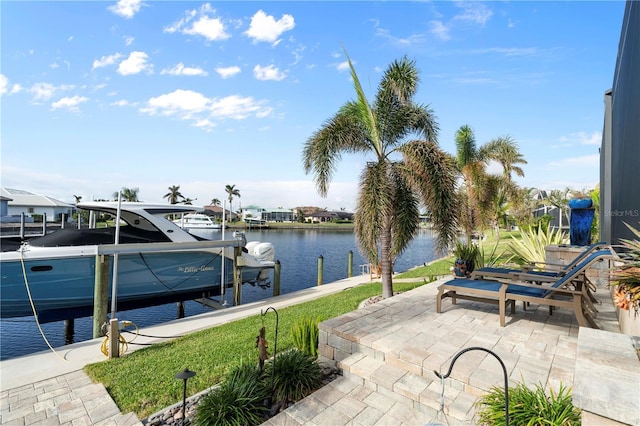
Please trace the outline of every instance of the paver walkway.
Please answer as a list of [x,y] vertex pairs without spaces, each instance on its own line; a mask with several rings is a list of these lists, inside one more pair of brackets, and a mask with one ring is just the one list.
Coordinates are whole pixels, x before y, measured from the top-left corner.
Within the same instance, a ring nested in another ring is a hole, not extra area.
[[[499,327],[498,306],[485,303],[461,301],[456,305],[445,302],[441,315],[435,312],[436,283],[419,288],[322,323],[319,350],[325,357],[337,360],[344,376],[264,423],[269,426],[324,425],[425,425],[445,417],[449,424],[473,424],[475,400],[493,386],[504,386],[504,377],[499,361],[484,351],[468,351],[456,361],[450,378],[445,381],[444,410],[439,412],[442,383],[433,372],[446,373],[452,358],[464,348],[481,347],[492,350],[506,364],[510,386],[523,381],[528,385],[540,384],[557,391],[560,384],[571,387],[574,380],[579,328],[572,313],[558,308],[550,315],[547,306],[529,306],[525,312],[519,305],[514,316],[509,316],[506,327]],[[603,303],[599,305],[598,321],[601,328],[620,332],[607,290],[599,290]]]
[[77,426],[86,425],[109,426],[128,426],[141,425],[137,417],[132,413],[126,415],[122,414],[102,384],[94,384],[87,375],[81,371],[77,371],[60,376],[0,392],[0,396],[2,412],[0,422],[3,426],[48,425],[56,426],[61,425]]

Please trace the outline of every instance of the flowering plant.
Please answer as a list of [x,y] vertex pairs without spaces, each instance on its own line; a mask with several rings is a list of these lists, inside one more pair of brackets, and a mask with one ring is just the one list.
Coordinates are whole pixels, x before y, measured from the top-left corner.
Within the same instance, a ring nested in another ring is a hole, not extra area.
[[636,316],[640,309],[640,231],[626,224],[635,236],[635,240],[621,239],[622,245],[626,251],[623,254],[623,263],[610,273],[611,280],[610,285],[616,286],[614,293],[614,301],[615,305],[622,309],[628,310],[633,308]]

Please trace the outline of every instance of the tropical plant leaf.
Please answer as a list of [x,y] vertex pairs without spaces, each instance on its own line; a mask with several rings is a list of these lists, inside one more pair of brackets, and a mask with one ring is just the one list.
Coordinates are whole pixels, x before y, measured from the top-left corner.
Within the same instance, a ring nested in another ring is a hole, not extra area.
[[520,265],[528,264],[533,262],[540,263],[546,262],[546,247],[550,245],[556,245],[567,244],[569,241],[568,237],[560,230],[553,230],[548,224],[545,228],[543,226],[520,229],[518,236],[512,236],[507,248],[511,255],[510,261]]

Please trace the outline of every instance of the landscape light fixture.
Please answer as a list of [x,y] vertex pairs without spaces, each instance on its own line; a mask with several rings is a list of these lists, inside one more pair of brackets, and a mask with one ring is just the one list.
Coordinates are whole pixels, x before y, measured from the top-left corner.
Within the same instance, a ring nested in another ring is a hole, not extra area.
[[[509,407],[508,384],[508,374],[504,363],[497,354],[488,349],[481,347],[469,347],[458,352],[453,358],[449,366],[448,372],[446,374],[442,375],[438,372],[434,370],[435,375],[442,380],[449,377],[452,371],[454,365],[458,358],[465,353],[470,351],[477,350],[483,351],[495,357],[499,362],[502,368],[504,377],[504,389],[505,411],[505,426],[509,426]],[[443,411],[444,386],[444,382],[442,382],[442,389],[440,411]]]
[[186,397],[187,381],[196,375],[195,371],[191,371],[187,368],[183,369],[185,370],[179,372],[175,374],[175,378],[183,381],[184,385],[183,386],[183,396],[182,417],[182,425],[185,425]]

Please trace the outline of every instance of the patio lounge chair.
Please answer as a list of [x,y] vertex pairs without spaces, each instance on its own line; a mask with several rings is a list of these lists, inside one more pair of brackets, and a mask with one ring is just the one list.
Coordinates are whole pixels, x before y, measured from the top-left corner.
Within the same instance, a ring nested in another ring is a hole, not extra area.
[[461,299],[499,304],[500,326],[505,327],[506,306],[510,305],[512,314],[515,309],[515,302],[519,301],[572,309],[580,326],[597,328],[592,315],[585,275],[586,270],[594,263],[602,260],[619,258],[609,250],[599,250],[589,255],[563,276],[551,282],[536,284],[527,281],[532,279],[521,274],[515,274],[506,282],[491,280],[467,279],[453,279],[439,286],[436,303],[436,312],[440,314],[442,307],[442,299],[449,297],[452,299],[452,304],[456,304],[457,299]]
[[[585,250],[576,256],[572,261],[565,265],[537,262],[533,262],[529,265],[524,266],[522,269],[497,267],[489,267],[479,268],[473,271],[470,277],[472,279],[490,279],[501,278],[512,279],[514,273],[527,274],[531,274],[541,276],[541,280],[546,281],[553,281],[558,278],[563,276],[577,265],[588,256],[594,252],[610,246],[603,242],[598,242],[585,247]],[[537,270],[533,268],[543,267],[546,270]]]

